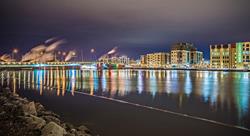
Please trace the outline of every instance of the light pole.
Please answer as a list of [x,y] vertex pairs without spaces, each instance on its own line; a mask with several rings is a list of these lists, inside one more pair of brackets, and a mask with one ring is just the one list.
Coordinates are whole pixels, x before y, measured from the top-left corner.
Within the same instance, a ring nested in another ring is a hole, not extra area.
[[73,62],[77,60],[75,60],[76,56],[76,52],[74,51],[72,52]]
[[65,61],[66,53],[67,52],[63,52],[62,54],[63,58],[62,57],[63,63]]
[[57,53],[58,57],[57,57],[59,60],[59,62],[62,61],[61,58],[61,53],[62,55],[61,51],[58,51]]
[[96,60],[94,59],[96,59],[95,55],[94,52],[95,54],[95,49],[93,48],[89,51],[93,54],[93,58],[95,62]]
[[19,53],[18,52],[18,49],[14,48],[12,51],[12,57],[13,61],[15,58],[15,54]]

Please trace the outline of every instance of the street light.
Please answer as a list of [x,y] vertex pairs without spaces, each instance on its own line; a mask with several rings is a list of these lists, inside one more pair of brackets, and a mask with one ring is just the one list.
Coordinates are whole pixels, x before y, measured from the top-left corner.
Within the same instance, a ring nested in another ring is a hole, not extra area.
[[13,53],[16,53],[14,54],[18,53],[18,49],[14,48],[16,49],[13,49]]
[[62,55],[65,56],[66,56],[66,52],[63,52]]
[[95,49],[93,47],[90,51],[93,55],[94,62],[96,60],[95,51]]
[[15,56],[13,56],[19,52],[19,50],[15,48],[12,50],[12,59],[15,59]]

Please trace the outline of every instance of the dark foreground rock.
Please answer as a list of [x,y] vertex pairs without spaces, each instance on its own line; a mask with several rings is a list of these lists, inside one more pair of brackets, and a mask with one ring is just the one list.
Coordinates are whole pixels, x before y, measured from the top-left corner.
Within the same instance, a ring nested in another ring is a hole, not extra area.
[[58,115],[50,111],[48,111],[39,103],[32,102],[24,98],[19,97],[17,94],[13,94],[9,89],[0,89],[0,135],[3,136],[91,136],[89,129],[83,125],[78,127],[73,126],[72,124],[61,121]]

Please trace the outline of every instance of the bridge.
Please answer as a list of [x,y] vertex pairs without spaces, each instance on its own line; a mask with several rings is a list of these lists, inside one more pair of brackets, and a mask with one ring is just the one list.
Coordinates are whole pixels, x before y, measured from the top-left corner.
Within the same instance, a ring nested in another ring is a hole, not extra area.
[[0,62],[0,68],[24,68],[41,67],[60,67],[64,66],[68,67],[77,66],[85,66],[83,65],[88,66],[95,65],[98,63],[96,62],[43,62],[45,63],[37,62]]

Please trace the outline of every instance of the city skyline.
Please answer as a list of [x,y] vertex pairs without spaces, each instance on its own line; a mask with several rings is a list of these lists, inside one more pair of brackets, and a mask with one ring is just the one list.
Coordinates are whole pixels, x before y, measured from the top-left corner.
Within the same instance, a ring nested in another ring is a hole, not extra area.
[[[243,41],[248,41],[250,36],[250,29],[248,25],[250,21],[248,12],[247,12],[249,1],[244,0],[236,1],[219,0],[205,1],[190,0],[185,2],[169,0],[170,1],[152,1],[148,0],[136,1],[132,0],[116,2],[112,0],[106,0],[102,2],[92,1],[87,0],[83,1],[75,0],[69,2],[65,0],[61,1],[54,0],[53,2],[48,3],[48,1],[34,2],[29,0],[9,1],[2,0],[1,3],[1,9],[4,18],[0,26],[3,31],[1,31],[1,54],[10,52],[14,48],[19,48],[21,53],[25,53],[31,48],[47,39],[55,36],[68,41],[60,47],[68,50],[70,49],[81,50],[85,51],[84,57],[88,58],[91,54],[90,49],[95,48],[97,55],[102,55],[111,48],[118,46],[121,54],[125,54],[136,59],[139,55],[154,52],[164,51],[168,52],[172,44],[178,42],[189,42],[194,43],[197,48],[204,52],[204,58],[209,59],[209,45],[220,43],[229,43]],[[100,46],[104,49],[99,50]]]
[[249,8],[250,0],[0,0],[0,30],[0,135],[15,136],[135,136],[215,136],[219,135],[234,136],[249,136],[250,132],[250,16]]

